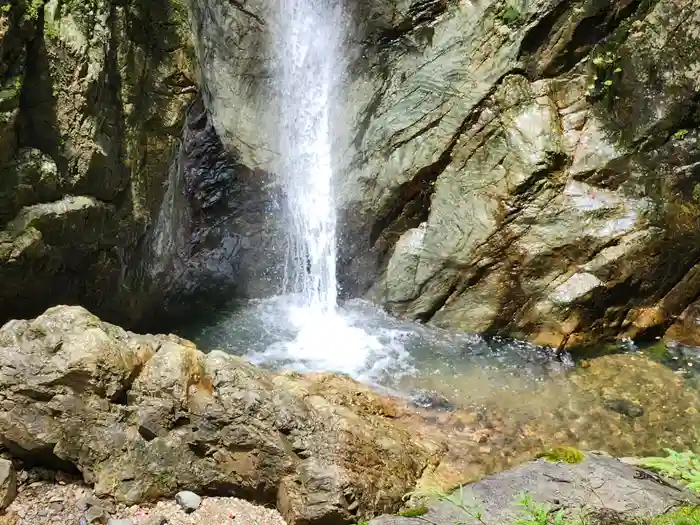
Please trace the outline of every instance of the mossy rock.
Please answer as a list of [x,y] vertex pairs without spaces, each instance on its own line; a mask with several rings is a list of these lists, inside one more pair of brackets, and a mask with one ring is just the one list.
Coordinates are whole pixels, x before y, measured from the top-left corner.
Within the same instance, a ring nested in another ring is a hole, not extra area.
[[428,507],[424,506],[419,506],[421,507],[410,508],[400,512],[396,515],[407,518],[412,518],[419,517],[425,515],[429,511]]
[[571,464],[575,464],[579,463],[585,459],[585,455],[579,450],[573,447],[564,446],[560,447],[555,447],[537,455],[537,458],[542,458],[552,462],[563,462]]

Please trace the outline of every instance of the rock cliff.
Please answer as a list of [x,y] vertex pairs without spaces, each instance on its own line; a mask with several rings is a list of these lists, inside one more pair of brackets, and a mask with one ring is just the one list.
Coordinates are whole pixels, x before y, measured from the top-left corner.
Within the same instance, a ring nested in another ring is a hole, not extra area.
[[[426,0],[394,3],[359,2],[348,12],[348,74],[340,92],[335,143],[340,213],[341,278],[346,295],[365,295],[397,313],[455,329],[514,335],[558,347],[574,347],[617,336],[655,335],[665,329],[700,292],[695,275],[700,194],[695,184],[700,166],[698,143],[700,5],[694,0],[623,1],[617,2],[539,0],[524,2]],[[222,141],[250,168],[269,169],[275,153],[269,130],[256,124],[270,92],[271,63],[266,45],[274,1],[256,0],[244,4],[207,0],[193,5],[193,19],[206,102]]]
[[139,269],[141,245],[159,207],[174,144],[180,136],[186,108],[196,91],[186,5],[168,0],[122,1],[6,0],[0,3],[0,319],[30,315],[58,302],[80,302],[119,322],[132,323],[145,309],[143,286]]

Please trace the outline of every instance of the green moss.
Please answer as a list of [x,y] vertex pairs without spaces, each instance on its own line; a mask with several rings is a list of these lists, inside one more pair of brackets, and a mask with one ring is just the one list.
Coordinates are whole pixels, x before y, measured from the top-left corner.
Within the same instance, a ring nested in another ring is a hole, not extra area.
[[417,507],[408,509],[398,513],[398,516],[409,518],[419,517],[424,515],[429,511],[428,507],[423,506],[421,507]]
[[563,446],[561,447],[554,447],[538,455],[537,458],[543,458],[548,461],[557,462],[565,462],[571,464],[575,464],[579,463],[585,459],[585,455],[579,450],[573,447]]
[[678,510],[655,517],[650,521],[649,525],[700,525],[700,507],[696,506],[687,506],[685,507],[680,507]]

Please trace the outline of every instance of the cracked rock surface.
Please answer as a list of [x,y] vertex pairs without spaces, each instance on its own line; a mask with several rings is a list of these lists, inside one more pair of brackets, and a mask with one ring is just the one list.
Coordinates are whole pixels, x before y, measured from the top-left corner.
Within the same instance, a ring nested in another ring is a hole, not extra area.
[[[591,1],[537,0],[506,16],[504,1],[424,0],[393,3],[357,2],[347,15],[348,69],[333,116],[338,125],[334,138],[339,214],[340,277],[344,294],[366,296],[394,312],[449,328],[517,336],[557,347],[575,348],[617,337],[634,337],[662,332],[700,295],[697,275],[700,192],[694,185],[700,168],[698,74],[700,60],[698,0],[659,0],[614,4]],[[270,32],[274,30],[275,0],[250,0],[244,8],[221,0],[207,0],[194,6],[196,49],[205,87],[204,99],[222,141],[249,167],[270,169],[275,141],[258,125],[261,103],[270,98]]]

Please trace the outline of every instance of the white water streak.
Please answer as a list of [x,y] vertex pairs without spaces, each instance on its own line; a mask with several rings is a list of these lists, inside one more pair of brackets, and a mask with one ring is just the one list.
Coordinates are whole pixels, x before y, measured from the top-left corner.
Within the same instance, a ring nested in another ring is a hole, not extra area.
[[280,107],[279,153],[281,161],[277,171],[283,179],[288,199],[287,224],[289,235],[289,251],[286,262],[285,291],[299,294],[305,307],[320,313],[334,313],[337,303],[336,254],[336,216],[333,192],[333,168],[331,154],[331,123],[332,93],[339,80],[342,66],[342,12],[336,0],[279,0],[279,17],[275,31],[276,77]]

